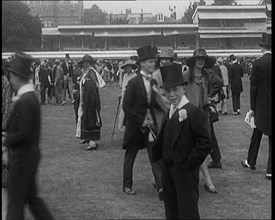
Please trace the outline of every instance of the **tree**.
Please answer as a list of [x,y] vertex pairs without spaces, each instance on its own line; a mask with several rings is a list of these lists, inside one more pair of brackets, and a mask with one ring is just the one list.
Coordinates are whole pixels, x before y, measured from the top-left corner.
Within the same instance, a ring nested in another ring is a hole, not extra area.
[[234,5],[235,4],[235,0],[214,0],[214,3],[211,5]]
[[85,9],[83,13],[82,20],[83,24],[86,25],[99,25],[106,24],[107,22],[107,16],[108,14],[100,9],[97,5],[94,4],[90,9]]
[[196,1],[192,3],[191,0],[188,7],[184,13],[184,15],[181,19],[182,22],[186,24],[190,24],[193,23],[192,17],[198,5],[204,5],[207,3],[203,0],[201,0],[198,2]]
[[41,48],[41,40],[42,30],[41,23],[38,16],[33,16],[29,14],[29,10],[28,6],[18,1],[2,1],[2,51],[8,52],[13,51],[30,51],[37,50]]

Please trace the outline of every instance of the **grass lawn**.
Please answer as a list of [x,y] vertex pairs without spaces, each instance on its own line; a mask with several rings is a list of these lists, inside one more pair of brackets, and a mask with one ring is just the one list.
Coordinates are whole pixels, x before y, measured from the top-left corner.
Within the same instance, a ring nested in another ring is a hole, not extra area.
[[[100,89],[102,108],[101,114],[103,123],[100,145],[97,151],[84,151],[75,136],[75,117],[72,104],[68,104],[64,106],[46,105],[42,106],[42,116],[43,120],[41,142],[42,158],[38,175],[38,181],[40,195],[47,203],[56,220],[118,219],[165,219],[163,203],[159,201],[157,194],[151,183],[152,179],[152,174],[146,150],[141,150],[137,156],[134,168],[134,186],[138,193],[134,196],[128,196],[122,192],[122,172],[124,152],[121,147],[123,133],[117,130],[112,141],[111,136],[117,107],[119,90],[116,86]],[[252,130],[244,121],[245,114],[249,109],[249,81],[245,76],[243,80],[244,90],[241,96],[241,108],[242,114],[237,116],[232,115],[232,102],[230,97],[228,109],[229,115],[221,116],[219,121],[215,124],[215,129],[222,155],[222,169],[210,169],[212,179],[220,194],[215,195],[207,193],[201,184],[200,189],[199,211],[202,219],[271,219],[271,182],[265,178],[265,174],[268,152],[268,138],[263,135],[255,172],[242,168],[240,161],[246,157]],[[26,220],[33,219],[27,210]],[[206,160],[211,161],[210,157]]]

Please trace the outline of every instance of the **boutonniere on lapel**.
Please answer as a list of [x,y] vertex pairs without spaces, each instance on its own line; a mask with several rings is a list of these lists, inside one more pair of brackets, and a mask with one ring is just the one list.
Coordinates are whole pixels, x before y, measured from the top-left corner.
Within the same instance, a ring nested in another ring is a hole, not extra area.
[[185,109],[181,109],[181,111],[180,109],[178,113],[179,115],[179,122],[181,122],[187,119],[187,111]]

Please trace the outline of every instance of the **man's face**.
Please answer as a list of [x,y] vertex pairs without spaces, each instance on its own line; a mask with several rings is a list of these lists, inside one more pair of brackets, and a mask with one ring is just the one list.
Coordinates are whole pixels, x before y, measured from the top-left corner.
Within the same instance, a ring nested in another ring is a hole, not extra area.
[[142,69],[148,73],[153,73],[155,69],[155,66],[156,62],[155,58],[151,58],[153,59],[149,59],[142,61],[140,61],[140,63],[141,69]]
[[204,67],[205,63],[205,58],[199,57],[197,59],[196,57],[195,66],[196,67],[199,69],[202,69]]
[[172,60],[168,58],[160,58],[160,65],[161,67],[166,66],[170,64],[172,64]]
[[184,85],[178,85],[178,86],[167,89],[165,89],[165,92],[166,96],[170,103],[171,104],[175,106],[179,106],[178,105],[180,102],[182,97],[185,93],[186,89],[186,85],[182,86]]
[[19,77],[15,74],[13,72],[9,72],[10,74],[10,83],[13,89],[13,90],[17,91],[19,88],[18,89],[19,85]]
[[127,65],[125,68],[125,69],[127,73],[131,73],[132,71],[132,66],[131,65]]
[[88,69],[90,67],[90,63],[88,62],[84,62],[83,64],[83,68],[86,69]]

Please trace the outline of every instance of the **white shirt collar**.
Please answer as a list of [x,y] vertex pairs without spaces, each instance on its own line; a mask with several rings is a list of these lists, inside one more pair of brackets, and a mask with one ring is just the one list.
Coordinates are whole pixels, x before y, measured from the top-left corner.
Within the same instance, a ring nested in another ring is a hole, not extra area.
[[151,78],[151,74],[146,74],[145,71],[141,70],[140,71],[141,75],[145,76],[146,77]]
[[169,118],[171,118],[174,113],[177,109],[181,109],[182,107],[188,103],[189,103],[189,100],[185,97],[187,96],[183,95],[180,102],[176,108],[174,108],[174,107],[171,103],[170,107]]
[[18,89],[17,95],[12,98],[12,101],[16,101],[19,100],[22,95],[28,92],[35,91],[34,87],[32,83],[27,83],[29,84],[26,84],[22,86]]

